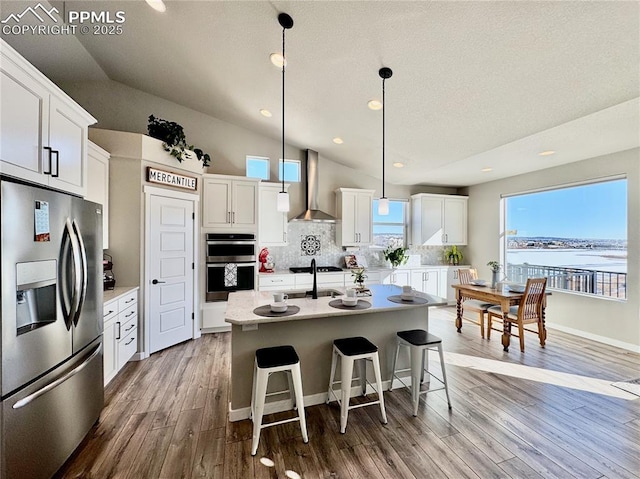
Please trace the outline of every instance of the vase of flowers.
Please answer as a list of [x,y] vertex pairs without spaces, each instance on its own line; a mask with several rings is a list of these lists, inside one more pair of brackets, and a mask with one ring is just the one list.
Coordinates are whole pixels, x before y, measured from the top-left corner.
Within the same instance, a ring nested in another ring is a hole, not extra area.
[[495,289],[499,280],[499,273],[501,269],[501,265],[496,261],[489,261],[487,264],[490,268],[492,272],[491,289]]

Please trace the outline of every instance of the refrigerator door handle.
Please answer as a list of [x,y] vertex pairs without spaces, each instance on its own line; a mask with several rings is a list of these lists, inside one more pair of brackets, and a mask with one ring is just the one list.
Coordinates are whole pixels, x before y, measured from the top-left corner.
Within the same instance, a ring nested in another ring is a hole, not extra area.
[[49,391],[55,388],[77,374],[85,368],[101,351],[102,347],[102,342],[96,346],[96,347],[92,354],[79,365],[45,386],[15,403],[12,407],[14,409],[19,409],[27,405],[39,397],[45,394]]
[[60,253],[59,267],[60,287],[60,301],[64,319],[67,329],[70,330],[72,325],[71,310],[75,301],[74,292],[70,290],[69,282],[70,274],[68,264],[68,256],[73,255],[71,243],[72,229],[69,220],[67,220],[63,232]]
[[80,317],[80,313],[86,297],[88,277],[86,250],[82,235],[75,219],[72,222],[73,229],[77,238],[79,248],[79,256],[81,267],[80,271],[81,275],[81,280],[76,284],[79,285],[77,305],[74,317],[73,318],[73,324],[77,326]]
[[[73,262],[73,291],[71,297],[71,304],[69,308],[67,322],[67,327],[70,328],[72,322],[74,322],[79,311],[81,290],[82,288],[82,276],[81,271],[82,265],[82,261],[77,237],[74,232],[74,228],[70,220],[67,218],[65,225],[65,234],[68,235],[69,241],[71,245],[71,251]],[[69,272],[65,265],[63,269],[63,284],[68,284],[68,276]],[[67,264],[64,260],[62,263]]]

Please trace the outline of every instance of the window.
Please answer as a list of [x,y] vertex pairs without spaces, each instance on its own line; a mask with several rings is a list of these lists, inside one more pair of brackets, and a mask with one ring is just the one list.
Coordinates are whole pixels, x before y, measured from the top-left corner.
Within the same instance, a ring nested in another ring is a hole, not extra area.
[[373,199],[373,245],[385,248],[391,245],[395,247],[404,247],[405,243],[406,229],[406,206],[409,202],[402,200],[389,200],[389,214],[384,216],[378,215],[378,199]]
[[270,177],[270,159],[265,157],[247,156],[246,159],[246,177],[259,178],[267,181]]
[[507,280],[523,283],[530,277],[547,276],[547,287],[584,293],[594,295],[626,299],[627,247],[627,179],[611,180],[512,196],[504,198],[505,216],[505,271]]
[[[301,182],[301,164],[300,160],[284,159],[284,181],[291,182]],[[283,171],[282,159],[280,159],[278,169],[279,181],[282,181]]]

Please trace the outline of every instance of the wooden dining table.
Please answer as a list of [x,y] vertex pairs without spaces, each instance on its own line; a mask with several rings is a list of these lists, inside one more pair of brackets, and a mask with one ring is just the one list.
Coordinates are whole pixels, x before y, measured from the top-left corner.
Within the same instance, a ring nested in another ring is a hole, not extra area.
[[[518,305],[524,296],[524,292],[517,292],[511,291],[503,285],[493,288],[489,286],[481,286],[469,284],[453,284],[456,294],[456,318],[455,323],[458,333],[461,333],[463,308],[462,304],[465,299],[471,299],[493,304],[500,305],[504,319],[506,318],[511,306]],[[507,353],[510,343],[510,323],[503,319],[503,329],[502,340],[503,350]],[[550,293],[546,292],[543,302],[542,317],[542,331],[546,338],[545,316],[546,298]]]

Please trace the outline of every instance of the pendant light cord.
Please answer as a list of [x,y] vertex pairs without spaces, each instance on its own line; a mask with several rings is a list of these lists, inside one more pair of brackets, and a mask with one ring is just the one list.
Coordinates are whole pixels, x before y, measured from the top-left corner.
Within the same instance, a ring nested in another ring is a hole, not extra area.
[[385,96],[385,79],[383,76],[382,89],[383,116],[383,124],[382,147],[382,198],[385,198],[385,122],[385,113],[386,109]]
[[285,157],[285,65],[286,61],[285,50],[285,27],[283,27],[282,40],[282,54],[283,58],[282,73],[282,165],[281,169],[282,175],[282,193],[285,193],[285,181],[284,177]]

